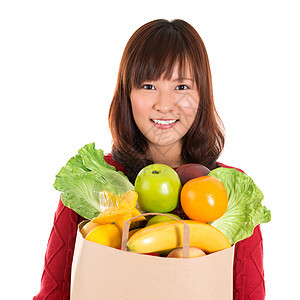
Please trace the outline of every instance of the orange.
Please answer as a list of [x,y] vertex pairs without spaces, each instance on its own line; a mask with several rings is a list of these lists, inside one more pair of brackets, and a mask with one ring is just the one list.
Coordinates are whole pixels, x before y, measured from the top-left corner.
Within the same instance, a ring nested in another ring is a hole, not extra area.
[[228,204],[228,196],[225,188],[221,181],[211,176],[203,176],[196,178],[189,181],[182,187],[180,198],[182,207],[185,213],[190,219],[202,222],[211,222],[221,217],[226,211]]

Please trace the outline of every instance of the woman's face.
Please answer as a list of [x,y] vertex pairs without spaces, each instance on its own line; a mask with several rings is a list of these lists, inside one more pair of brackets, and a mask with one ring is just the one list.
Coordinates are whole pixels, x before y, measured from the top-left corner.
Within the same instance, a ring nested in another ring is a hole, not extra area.
[[178,78],[178,66],[176,65],[170,80],[160,78],[156,81],[144,81],[139,88],[133,89],[130,96],[134,120],[139,129],[149,142],[149,147],[163,148],[171,150],[171,146],[181,150],[181,140],[190,128],[195,118],[199,104],[199,94],[191,72],[185,72],[185,78]]

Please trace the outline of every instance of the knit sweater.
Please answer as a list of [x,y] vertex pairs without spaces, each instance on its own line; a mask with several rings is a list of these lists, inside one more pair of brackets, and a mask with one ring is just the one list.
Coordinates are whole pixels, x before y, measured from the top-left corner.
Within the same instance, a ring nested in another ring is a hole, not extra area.
[[[66,300],[70,299],[70,289],[71,269],[78,224],[84,219],[76,213],[62,204],[61,198],[55,214],[52,230],[50,234],[46,251],[40,291],[32,300]],[[233,289],[234,300],[246,300],[251,299],[260,300],[265,298],[264,270],[263,269],[263,242],[259,224],[254,230],[252,236],[235,244],[235,249],[233,279],[234,284]],[[105,156],[106,162],[116,167],[116,169],[125,172],[124,167],[113,160],[110,154]],[[224,167],[233,168],[232,167],[219,163],[220,166]]]

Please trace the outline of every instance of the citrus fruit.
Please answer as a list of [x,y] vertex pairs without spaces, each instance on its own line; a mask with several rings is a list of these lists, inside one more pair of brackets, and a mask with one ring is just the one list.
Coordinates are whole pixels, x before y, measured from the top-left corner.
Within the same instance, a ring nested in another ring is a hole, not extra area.
[[191,180],[186,183],[181,190],[181,194],[180,198],[182,207],[185,213],[190,219],[202,222],[211,222],[221,217],[226,211],[228,204],[228,196],[225,188],[221,181],[211,176],[203,176]]
[[106,224],[104,225],[99,225],[93,229],[87,234],[85,238],[90,241],[100,244],[116,248],[119,248],[121,244],[121,233],[117,226],[114,224]]

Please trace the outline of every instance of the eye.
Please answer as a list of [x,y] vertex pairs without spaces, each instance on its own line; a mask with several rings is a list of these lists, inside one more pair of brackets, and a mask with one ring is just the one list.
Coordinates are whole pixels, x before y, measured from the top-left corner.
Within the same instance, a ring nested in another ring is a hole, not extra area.
[[151,90],[155,89],[155,87],[153,85],[149,84],[146,84],[142,85],[141,89],[142,87],[142,89]]
[[190,89],[187,85],[183,84],[176,86],[176,89],[179,90],[183,90]]

